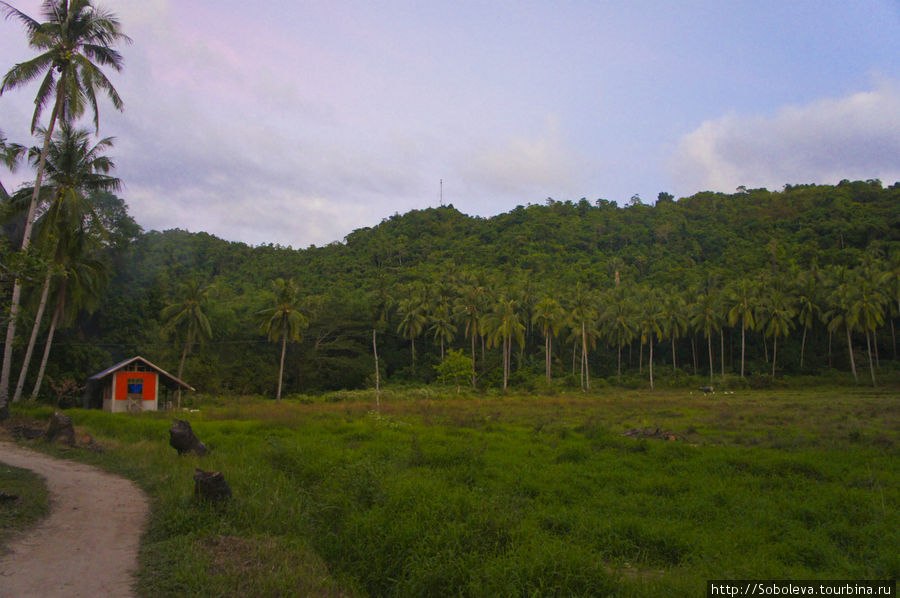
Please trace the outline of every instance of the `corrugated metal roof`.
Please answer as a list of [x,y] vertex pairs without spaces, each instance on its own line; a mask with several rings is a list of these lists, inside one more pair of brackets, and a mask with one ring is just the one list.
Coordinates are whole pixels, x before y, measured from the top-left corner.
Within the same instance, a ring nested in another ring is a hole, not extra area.
[[172,381],[192,391],[196,390],[186,383],[140,356],[136,356],[112,366],[88,378],[88,381],[95,381],[100,380],[125,367],[136,361],[140,361],[160,374],[168,378]]

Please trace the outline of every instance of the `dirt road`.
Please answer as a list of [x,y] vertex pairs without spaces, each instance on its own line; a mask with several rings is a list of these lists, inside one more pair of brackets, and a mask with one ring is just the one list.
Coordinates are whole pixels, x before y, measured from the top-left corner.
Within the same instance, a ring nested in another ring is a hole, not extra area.
[[122,597],[134,595],[131,589],[138,563],[137,558],[139,539],[148,516],[149,506],[145,495],[131,482],[83,464],[57,459],[0,441],[0,463],[32,470],[45,478],[50,492],[50,515],[30,533],[13,541],[8,547],[10,552],[0,556],[0,598],[54,597]]

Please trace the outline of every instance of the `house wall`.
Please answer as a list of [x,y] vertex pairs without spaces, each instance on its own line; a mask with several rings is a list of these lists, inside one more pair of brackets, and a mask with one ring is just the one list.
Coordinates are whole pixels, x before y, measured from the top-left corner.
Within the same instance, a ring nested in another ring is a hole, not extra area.
[[[142,394],[142,408],[146,411],[156,411],[158,407],[158,374],[154,372],[117,371],[112,376],[111,387],[113,399],[109,401],[111,412],[124,412],[128,410],[128,379],[141,379],[143,383]],[[104,401],[104,409],[108,403]]]

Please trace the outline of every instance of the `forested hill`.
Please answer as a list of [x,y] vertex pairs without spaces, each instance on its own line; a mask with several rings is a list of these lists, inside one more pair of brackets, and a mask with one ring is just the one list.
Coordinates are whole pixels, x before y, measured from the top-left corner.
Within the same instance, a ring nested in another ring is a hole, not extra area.
[[[166,338],[160,312],[177,299],[184,281],[213,286],[206,306],[213,335],[209,343],[190,348],[184,377],[207,392],[272,393],[277,375],[279,345],[269,343],[260,331],[260,313],[273,303],[272,283],[276,278],[294,279],[308,324],[301,343],[290,344],[285,372],[285,389],[292,393],[372,384],[372,326],[381,331],[382,373],[392,380],[432,379],[442,348],[471,348],[469,330],[480,327],[466,310],[467,289],[482,289],[476,308],[483,319],[502,298],[512,300],[523,334],[510,341],[515,347],[511,370],[543,373],[545,345],[534,309],[542,298],[554,299],[570,316],[554,335],[574,359],[572,307],[576,292],[591,292],[591,331],[585,361],[590,375],[619,375],[616,358],[625,344],[636,353],[640,329],[641,297],[683,296],[687,316],[699,292],[717,296],[721,306],[715,330],[731,343],[731,354],[714,368],[738,371],[733,346],[742,326],[727,321],[727,291],[743,280],[754,282],[761,298],[775,288],[789,295],[793,316],[782,342],[799,344],[802,329],[811,331],[803,336],[808,365],[846,367],[824,348],[828,321],[800,324],[800,279],[813,272],[823,312],[835,282],[824,280],[825,272],[839,277],[867,266],[888,274],[900,255],[900,185],[846,181],[836,186],[798,185],[776,192],[756,188],[732,194],[706,192],[676,201],[664,192],[653,206],[634,201],[625,208],[604,200],[571,202],[548,200],[487,219],[468,216],[449,206],[391,216],[375,226],[350,232],[343,242],[297,250],[271,245],[254,247],[178,230],[144,233],[115,263],[109,288],[93,316],[82,315],[74,328],[64,332],[51,367],[57,376],[96,371],[119,358],[139,353],[173,370],[184,348],[176,335]],[[630,294],[628,343],[607,329],[604,293]],[[686,325],[673,344],[684,365],[698,360],[701,373],[709,360],[695,346],[708,340],[703,327]],[[887,277],[878,284],[884,312],[877,336],[888,355],[896,300]],[[483,384],[500,384],[500,349],[490,350],[478,373]],[[747,350],[758,372],[769,368],[763,329]],[[554,355],[552,375],[572,375],[571,363]],[[663,326],[652,334],[658,353],[668,346]],[[779,354],[786,372],[800,369],[797,357]],[[478,346],[500,344],[478,329]],[[419,364],[410,362],[414,343]]]

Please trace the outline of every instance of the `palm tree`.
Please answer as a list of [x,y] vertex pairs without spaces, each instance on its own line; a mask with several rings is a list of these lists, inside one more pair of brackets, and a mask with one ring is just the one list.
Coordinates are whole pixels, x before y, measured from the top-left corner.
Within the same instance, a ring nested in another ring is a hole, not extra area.
[[[37,222],[37,244],[53,265],[59,265],[67,259],[66,253],[70,247],[66,238],[78,231],[84,231],[88,220],[94,215],[93,204],[93,193],[116,191],[120,188],[120,179],[107,175],[114,167],[112,160],[101,152],[112,146],[112,138],[105,138],[91,146],[90,133],[82,129],[76,129],[69,123],[63,122],[48,151],[46,162],[47,183],[43,188],[42,196],[49,204]],[[13,395],[13,403],[20,400],[33,349],[42,320],[55,268],[49,266],[34,323],[16,388]],[[12,208],[23,209],[33,191],[29,186],[19,190],[11,199]],[[33,164],[39,160],[40,150],[34,146],[28,153]]]
[[276,401],[280,402],[282,391],[283,372],[287,341],[298,342],[302,337],[302,329],[308,326],[308,318],[300,311],[298,295],[298,289],[292,278],[286,281],[281,277],[272,282],[272,289],[274,293],[274,306],[258,312],[263,318],[262,331],[272,343],[280,339],[282,343]]
[[887,298],[881,293],[876,285],[878,274],[868,267],[863,267],[855,278],[852,295],[852,302],[850,306],[850,321],[854,323],[857,329],[861,330],[866,336],[869,366],[873,386],[877,386],[872,356],[872,343],[870,339],[870,333],[874,334],[875,330],[884,323],[884,305]]
[[416,354],[415,349],[415,339],[423,333],[427,320],[424,300],[421,289],[411,289],[411,292],[398,303],[398,314],[400,318],[397,331],[410,340],[411,346],[411,354],[412,358],[411,365],[413,375],[415,375]]
[[667,337],[671,343],[673,366],[673,372],[677,370],[675,341],[688,331],[688,320],[686,316],[686,304],[682,296],[676,293],[671,293],[663,300],[661,317],[662,331],[662,335]]
[[755,327],[755,315],[758,304],[758,294],[756,288],[749,280],[744,278],[729,288],[726,296],[726,300],[728,308],[727,317],[728,324],[732,326],[740,323],[741,327],[741,378],[745,378],[745,363],[746,331]]
[[588,355],[588,346],[590,340],[592,347],[595,341],[594,329],[597,319],[596,298],[590,290],[585,288],[579,283],[576,287],[571,300],[569,317],[572,323],[573,332],[581,336],[581,390],[590,390],[590,385]]
[[560,304],[556,299],[546,297],[538,301],[535,306],[532,321],[535,325],[539,326],[545,341],[545,372],[547,381],[551,382],[552,342],[552,337],[559,333],[560,328],[565,322],[565,312]]
[[[180,284],[175,300],[162,310],[160,317],[164,324],[163,329],[166,333],[176,335],[183,335],[184,345],[179,365],[177,377],[181,380],[187,355],[196,341],[202,343],[212,338],[212,330],[207,315],[211,286],[201,284],[194,280],[189,280]],[[181,388],[176,393],[176,406],[180,409]]]
[[762,324],[765,336],[773,338],[772,378],[775,376],[777,357],[777,341],[779,337],[786,337],[789,332],[794,325],[793,317],[795,313],[792,304],[793,300],[786,292],[775,289],[770,292],[768,297],[761,303],[761,310],[763,314]]
[[658,337],[662,335],[662,328],[663,314],[660,304],[659,296],[651,290],[642,295],[641,307],[639,315],[639,327],[641,335],[641,346],[646,342],[649,346],[649,371],[650,389],[654,391],[653,360],[654,334]]
[[[6,73],[0,86],[0,93],[23,86],[43,76],[35,101],[35,107],[30,130],[35,131],[43,110],[52,99],[53,103],[49,124],[44,130],[43,147],[39,157],[31,201],[28,206],[21,248],[25,250],[30,245],[31,230],[40,194],[47,155],[57,120],[70,122],[83,114],[87,103],[93,112],[95,128],[99,131],[99,115],[97,103],[97,90],[105,92],[115,108],[122,110],[123,103],[116,90],[96,63],[121,71],[123,57],[110,46],[118,42],[131,42],[122,32],[117,18],[107,10],[93,6],[91,0],[45,0],[42,5],[43,23],[35,20],[4,1],[0,1],[4,15],[18,19],[26,29],[29,46],[40,52],[37,57],[16,65]],[[0,373],[0,409],[7,402],[12,351],[21,294],[21,283],[16,277],[10,302],[10,316],[4,348],[3,364]]]
[[100,240],[81,229],[77,229],[64,237],[65,241],[60,243],[62,250],[57,265],[60,280],[56,305],[47,336],[44,351],[31,397],[35,399],[39,393],[56,328],[73,324],[76,313],[83,309],[93,310],[99,302],[103,288],[107,283],[107,265],[96,256]]
[[693,315],[691,319],[691,323],[696,331],[702,331],[706,335],[708,342],[708,351],[710,371],[710,385],[713,385],[714,366],[711,339],[712,331],[718,327],[720,322],[718,300],[717,296],[712,292],[707,291],[698,295],[693,306]]
[[[21,145],[13,143],[9,143],[0,129],[0,162],[11,172],[15,172],[21,158],[25,153],[25,147]],[[5,202],[9,200],[9,193],[0,181],[0,202]]]
[[471,342],[472,377],[471,381],[474,389],[476,382],[476,337],[482,337],[480,324],[486,292],[484,287],[473,281],[464,285],[455,303],[455,308],[465,325],[464,335],[470,338]]
[[519,316],[516,301],[501,297],[492,311],[485,315],[481,324],[482,328],[486,332],[489,346],[501,346],[503,366],[503,390],[507,389],[510,371],[511,349],[513,341],[523,344],[525,327]]
[[856,327],[855,316],[851,309],[853,301],[852,293],[853,287],[844,267],[836,267],[831,270],[826,280],[830,288],[827,299],[829,307],[822,318],[827,322],[827,329],[831,334],[843,327],[846,333],[851,368],[855,383],[859,385],[852,342],[852,330]]
[[808,331],[821,319],[822,311],[819,296],[818,277],[814,272],[803,273],[800,279],[800,286],[798,298],[798,318],[803,327],[803,333],[801,342],[800,365],[802,371],[804,364],[805,348]]
[[617,381],[621,382],[621,364],[622,348],[634,339],[638,328],[635,322],[634,308],[624,289],[628,287],[616,286],[608,296],[606,308],[601,316],[601,320],[606,331],[606,335],[610,342],[617,347]]
[[445,343],[452,343],[456,330],[456,326],[452,322],[450,309],[448,303],[442,303],[437,305],[430,317],[432,324],[429,331],[434,333],[434,341],[440,341],[441,353],[441,362],[444,362],[444,353]]

